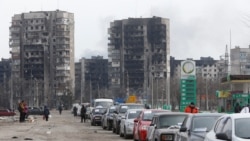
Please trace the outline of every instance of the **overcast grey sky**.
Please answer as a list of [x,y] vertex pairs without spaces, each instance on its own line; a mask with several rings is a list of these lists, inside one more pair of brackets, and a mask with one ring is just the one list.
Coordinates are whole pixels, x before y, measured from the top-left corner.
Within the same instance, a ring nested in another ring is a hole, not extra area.
[[78,61],[82,57],[90,58],[92,56],[101,55],[107,58],[107,52],[108,36],[107,29],[111,21],[125,19],[129,17],[133,18],[140,17],[145,18],[155,16],[157,16],[170,19],[170,55],[178,59],[183,59],[190,58],[197,59],[210,56],[217,60],[218,58],[225,53],[226,45],[230,46],[230,29],[231,31],[231,44],[233,49],[235,45],[246,49],[250,43],[250,0],[1,0],[0,3],[1,18],[0,27],[1,28],[0,35],[1,48],[0,55],[1,58],[10,58],[8,42],[9,40],[9,28],[12,15],[33,11],[53,11],[57,9],[74,13],[75,17],[75,61]]

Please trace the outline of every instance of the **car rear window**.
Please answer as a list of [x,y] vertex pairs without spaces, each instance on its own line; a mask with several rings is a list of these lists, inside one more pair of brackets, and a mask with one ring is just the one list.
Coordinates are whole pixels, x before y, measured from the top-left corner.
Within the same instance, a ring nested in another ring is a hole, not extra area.
[[209,131],[211,130],[213,125],[215,122],[219,117],[219,116],[202,116],[198,117],[194,117],[193,119],[192,126],[192,131],[197,132],[207,130],[205,131]]
[[162,115],[164,116],[160,116],[159,121],[159,128],[167,128],[173,125],[180,125],[183,121],[185,119],[186,115]]

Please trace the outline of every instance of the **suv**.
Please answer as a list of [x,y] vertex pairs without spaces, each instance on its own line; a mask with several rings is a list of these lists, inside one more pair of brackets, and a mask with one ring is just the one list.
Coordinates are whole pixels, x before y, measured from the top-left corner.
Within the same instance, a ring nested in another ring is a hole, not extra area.
[[126,113],[128,109],[144,109],[144,105],[143,104],[129,103],[123,103],[125,104],[120,104],[114,112],[113,117],[113,125],[112,129],[113,133],[119,134],[120,132],[120,126],[121,118],[125,116],[125,112]]

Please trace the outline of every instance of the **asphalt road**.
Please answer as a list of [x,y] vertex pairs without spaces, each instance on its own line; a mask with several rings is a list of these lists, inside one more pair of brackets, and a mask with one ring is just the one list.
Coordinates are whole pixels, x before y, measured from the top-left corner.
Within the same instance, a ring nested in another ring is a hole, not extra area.
[[[20,141],[24,140],[45,141],[95,141],[99,140],[106,141],[126,141],[118,135],[111,132],[113,131],[104,130],[99,126],[91,126],[89,120],[85,123],[80,123],[80,117],[75,117],[68,111],[63,111],[61,116],[57,111],[51,111],[51,117],[47,123],[41,116],[34,116],[34,121],[32,122],[27,121],[24,123],[19,123],[19,121],[13,121],[13,119],[0,119],[0,141]],[[17,119],[19,117],[14,117]]]

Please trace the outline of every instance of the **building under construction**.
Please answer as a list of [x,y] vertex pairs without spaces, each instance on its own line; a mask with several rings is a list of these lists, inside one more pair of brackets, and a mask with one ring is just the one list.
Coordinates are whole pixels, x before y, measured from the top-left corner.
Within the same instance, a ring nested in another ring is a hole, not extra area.
[[11,49],[12,69],[13,90],[15,102],[21,99],[25,100],[30,106],[40,106],[46,104],[49,106],[55,106],[58,104],[60,96],[65,95],[69,95],[74,96],[74,79],[75,75],[74,62],[74,14],[68,12],[56,10],[57,11],[43,11],[15,14],[12,18],[10,29],[10,36],[9,45]]
[[117,20],[110,23],[110,28],[108,29],[109,37],[108,51],[109,65],[109,91],[114,98],[125,98],[130,95],[135,95],[140,98],[146,100],[151,99],[151,97],[158,99],[158,90],[165,89],[164,93],[164,99],[169,99],[169,87],[170,67],[169,60],[170,56],[169,33],[169,20],[164,18],[156,17],[150,18],[132,18],[121,20]]

